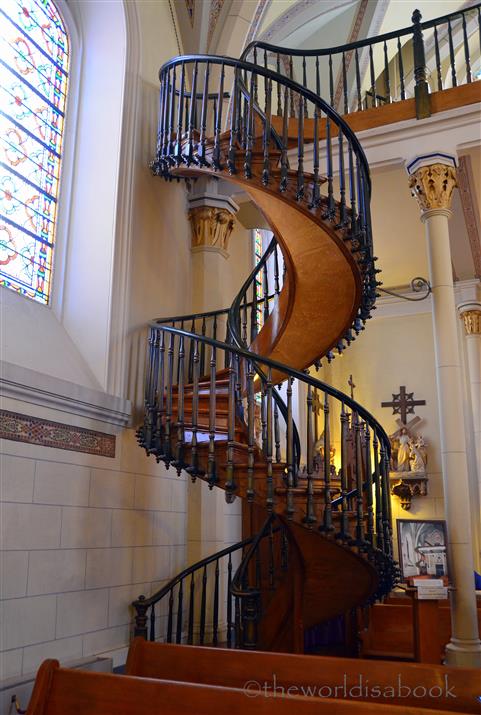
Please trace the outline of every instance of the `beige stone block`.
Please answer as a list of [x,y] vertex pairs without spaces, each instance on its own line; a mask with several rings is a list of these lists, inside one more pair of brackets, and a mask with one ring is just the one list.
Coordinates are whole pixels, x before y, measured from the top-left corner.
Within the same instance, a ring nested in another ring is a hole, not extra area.
[[32,504],[24,504],[6,503],[1,506],[1,527],[2,531],[1,540],[3,548],[20,550],[54,548],[58,547],[60,539],[61,509],[55,506],[48,506]]
[[83,591],[68,593],[57,596],[57,608],[56,637],[61,638],[106,628],[108,617],[108,589],[94,589],[96,590]]
[[6,455],[0,455],[0,496],[2,501],[27,503],[32,501],[33,495],[35,467],[35,460]]
[[28,551],[2,551],[0,554],[0,597],[3,599],[16,598],[21,597],[26,595],[28,567]]
[[183,479],[173,479],[172,482],[172,489],[171,510],[175,512],[186,512],[187,508],[187,482]]
[[124,625],[99,631],[84,635],[83,640],[83,648],[84,656],[94,654],[103,653],[107,651],[128,646],[130,639],[130,625]]
[[133,549],[133,564],[132,583],[143,582],[151,582],[164,579],[169,578],[171,574],[170,557],[170,547],[166,546],[158,546],[154,547],[137,547]]
[[49,593],[59,593],[69,591],[77,591],[84,588],[85,578],[86,551],[81,549],[68,550],[63,548],[56,550],[36,551],[30,553],[28,580],[28,595],[35,595]]
[[186,540],[186,534],[185,515],[172,512],[155,512],[153,518],[153,545],[175,545],[184,544]]
[[154,518],[154,512],[146,511],[124,510],[114,510],[112,513],[112,546],[143,546],[152,545],[152,538]]
[[185,568],[187,564],[187,548],[186,544],[172,546],[171,551],[171,575],[172,577]]
[[6,650],[55,639],[55,628],[56,596],[50,595],[7,600],[0,604],[2,635],[1,639],[2,647]]
[[24,648],[23,665],[23,673],[28,674],[36,672],[41,663],[47,658],[58,659],[61,664],[67,661],[82,657],[82,636],[74,636],[76,637],[65,638]]
[[109,627],[124,625],[131,623],[134,615],[134,610],[130,604],[141,595],[150,596],[150,584],[146,583],[143,584],[129,585],[111,588],[109,592]]
[[91,478],[90,499],[90,506],[101,507],[124,508],[131,508],[134,504],[135,476],[128,474],[107,470],[93,469]]
[[106,586],[115,586],[131,583],[132,565],[132,548],[110,548],[108,549],[95,549],[87,551],[86,584],[86,588],[96,588]]
[[34,502],[46,504],[54,504],[72,506],[88,506],[90,479],[90,469],[86,467],[70,464],[45,461],[38,461],[36,467],[34,497]]
[[62,511],[62,523],[61,546],[64,548],[83,548],[106,547],[110,546],[111,524],[111,511],[106,509],[64,507]]
[[170,511],[172,499],[172,486],[173,480],[162,478],[157,478],[142,476],[137,476],[135,487],[135,508],[140,509],[166,511]]
[[22,673],[22,667],[23,649],[17,649],[8,651],[0,652],[0,680],[2,680],[14,677]]

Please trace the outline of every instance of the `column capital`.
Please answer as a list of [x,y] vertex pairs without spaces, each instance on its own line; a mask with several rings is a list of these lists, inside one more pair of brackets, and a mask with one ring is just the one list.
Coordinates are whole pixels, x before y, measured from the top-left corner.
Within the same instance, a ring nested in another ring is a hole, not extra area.
[[443,153],[432,153],[417,157],[406,164],[406,169],[409,175],[409,186],[421,209],[422,217],[426,219],[434,215],[441,214],[450,217],[450,208],[454,189],[457,185],[456,174],[456,163],[454,157]]
[[466,301],[458,305],[458,311],[461,319],[463,320],[465,333],[467,335],[481,335],[481,302],[475,301]]
[[201,177],[194,185],[188,196],[189,218],[192,232],[191,241],[191,251],[196,252],[202,251],[219,253],[226,258],[228,257],[228,242],[234,226],[234,214],[240,209],[230,196],[219,193],[219,180],[208,177]]

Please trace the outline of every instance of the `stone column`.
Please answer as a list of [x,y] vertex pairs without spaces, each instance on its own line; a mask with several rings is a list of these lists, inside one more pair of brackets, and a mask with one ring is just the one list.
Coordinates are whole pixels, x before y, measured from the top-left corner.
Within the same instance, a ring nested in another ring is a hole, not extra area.
[[474,585],[469,496],[469,480],[466,453],[460,359],[448,224],[452,194],[456,184],[455,158],[439,153],[417,158],[407,164],[411,190],[418,202],[425,227],[432,295],[435,355],[445,508],[449,542],[451,579],[453,587],[451,595],[451,610],[452,632],[450,643],[446,646],[446,664],[467,667],[481,667],[481,643],[479,639]]
[[[239,206],[228,196],[220,192],[223,184],[216,179],[201,176],[194,184],[188,196],[188,214],[191,226],[191,242],[193,287],[193,299],[192,312],[199,313],[229,307],[230,300],[226,298],[226,287],[224,277],[225,263],[228,258],[229,240],[234,227],[234,218]],[[207,483],[199,479],[194,484],[188,481],[188,559],[191,563],[212,554],[241,539],[241,500],[237,499],[233,504],[226,504],[223,490],[216,488],[209,490]],[[226,324],[226,319],[218,321],[217,336],[220,341],[224,340]],[[225,617],[223,604],[219,615],[221,632]],[[219,364],[223,366],[223,355],[218,355]],[[226,602],[225,593],[221,598],[221,605]]]
[[472,512],[477,522],[473,520],[473,531],[477,530],[475,542],[476,549],[475,556],[475,567],[479,573],[481,569],[481,440],[481,300],[468,300],[458,304],[458,311],[462,320],[466,351],[467,377],[471,406],[473,430],[473,450],[475,454],[476,466],[476,473],[472,481]]

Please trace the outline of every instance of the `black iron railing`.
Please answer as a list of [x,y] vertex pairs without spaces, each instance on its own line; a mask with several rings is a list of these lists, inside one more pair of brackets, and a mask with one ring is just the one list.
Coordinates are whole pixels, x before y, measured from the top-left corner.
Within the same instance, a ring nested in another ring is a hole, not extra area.
[[[429,93],[472,82],[479,78],[481,67],[480,53],[481,41],[481,5],[479,3],[424,23],[419,9],[414,11],[410,27],[333,48],[305,50],[281,47],[259,41],[252,42],[244,51],[241,59],[270,68],[292,79],[329,99],[330,104],[344,114],[355,112],[415,97],[418,118],[424,118],[430,115]],[[276,97],[277,114],[282,114],[282,95]],[[292,97],[289,103],[290,116],[295,116],[295,101]],[[305,117],[314,115],[305,106]]]
[[[274,525],[275,517],[271,516],[259,534],[241,541],[195,563],[181,572],[149,598],[142,595],[132,604],[135,612],[135,622],[134,635],[153,641],[232,647],[249,647],[259,616],[259,609],[255,609],[256,621],[252,620],[249,598],[253,598],[252,577],[259,594],[256,598],[257,606],[263,584],[274,591],[280,570],[285,571],[288,565],[288,545],[285,529],[281,524]],[[256,562],[253,576],[246,571],[243,564],[250,563],[252,557]],[[247,627],[247,623],[253,623],[252,627]]]

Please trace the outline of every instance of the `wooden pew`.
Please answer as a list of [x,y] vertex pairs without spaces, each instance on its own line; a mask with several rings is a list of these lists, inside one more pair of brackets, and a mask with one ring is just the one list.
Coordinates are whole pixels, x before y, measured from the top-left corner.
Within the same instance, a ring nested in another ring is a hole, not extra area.
[[[361,657],[371,657],[401,659],[414,659],[413,613],[413,600],[406,595],[388,597],[384,603],[376,603],[369,610],[366,629],[362,613],[359,619],[359,632],[361,640]],[[438,607],[436,621],[436,632],[432,635],[437,639],[439,653],[436,660],[440,663],[444,654],[445,645],[449,642],[451,635],[451,621],[449,601],[438,601]],[[478,598],[478,614],[479,632],[481,638],[481,599]]]
[[377,712],[386,715],[434,715],[439,710],[428,710],[412,707],[381,704],[297,696],[269,696],[249,697],[247,693],[238,689],[99,673],[60,668],[58,661],[48,660],[43,663],[38,672],[31,701],[27,710],[27,715],[143,715],[263,715],[370,715]]
[[[369,701],[369,707],[375,712],[375,703],[415,706],[421,712],[434,708],[438,712],[451,712],[459,710],[465,713],[481,713],[481,702],[477,699],[481,694],[481,674],[479,670],[450,668],[433,665],[285,654],[153,643],[136,637],[131,644],[126,665],[126,673],[134,676],[191,682],[242,689],[248,687],[264,691],[283,693],[290,687],[311,689],[306,691],[320,696],[316,700],[330,696],[350,702]],[[366,698],[366,689],[378,686],[381,692]]]

